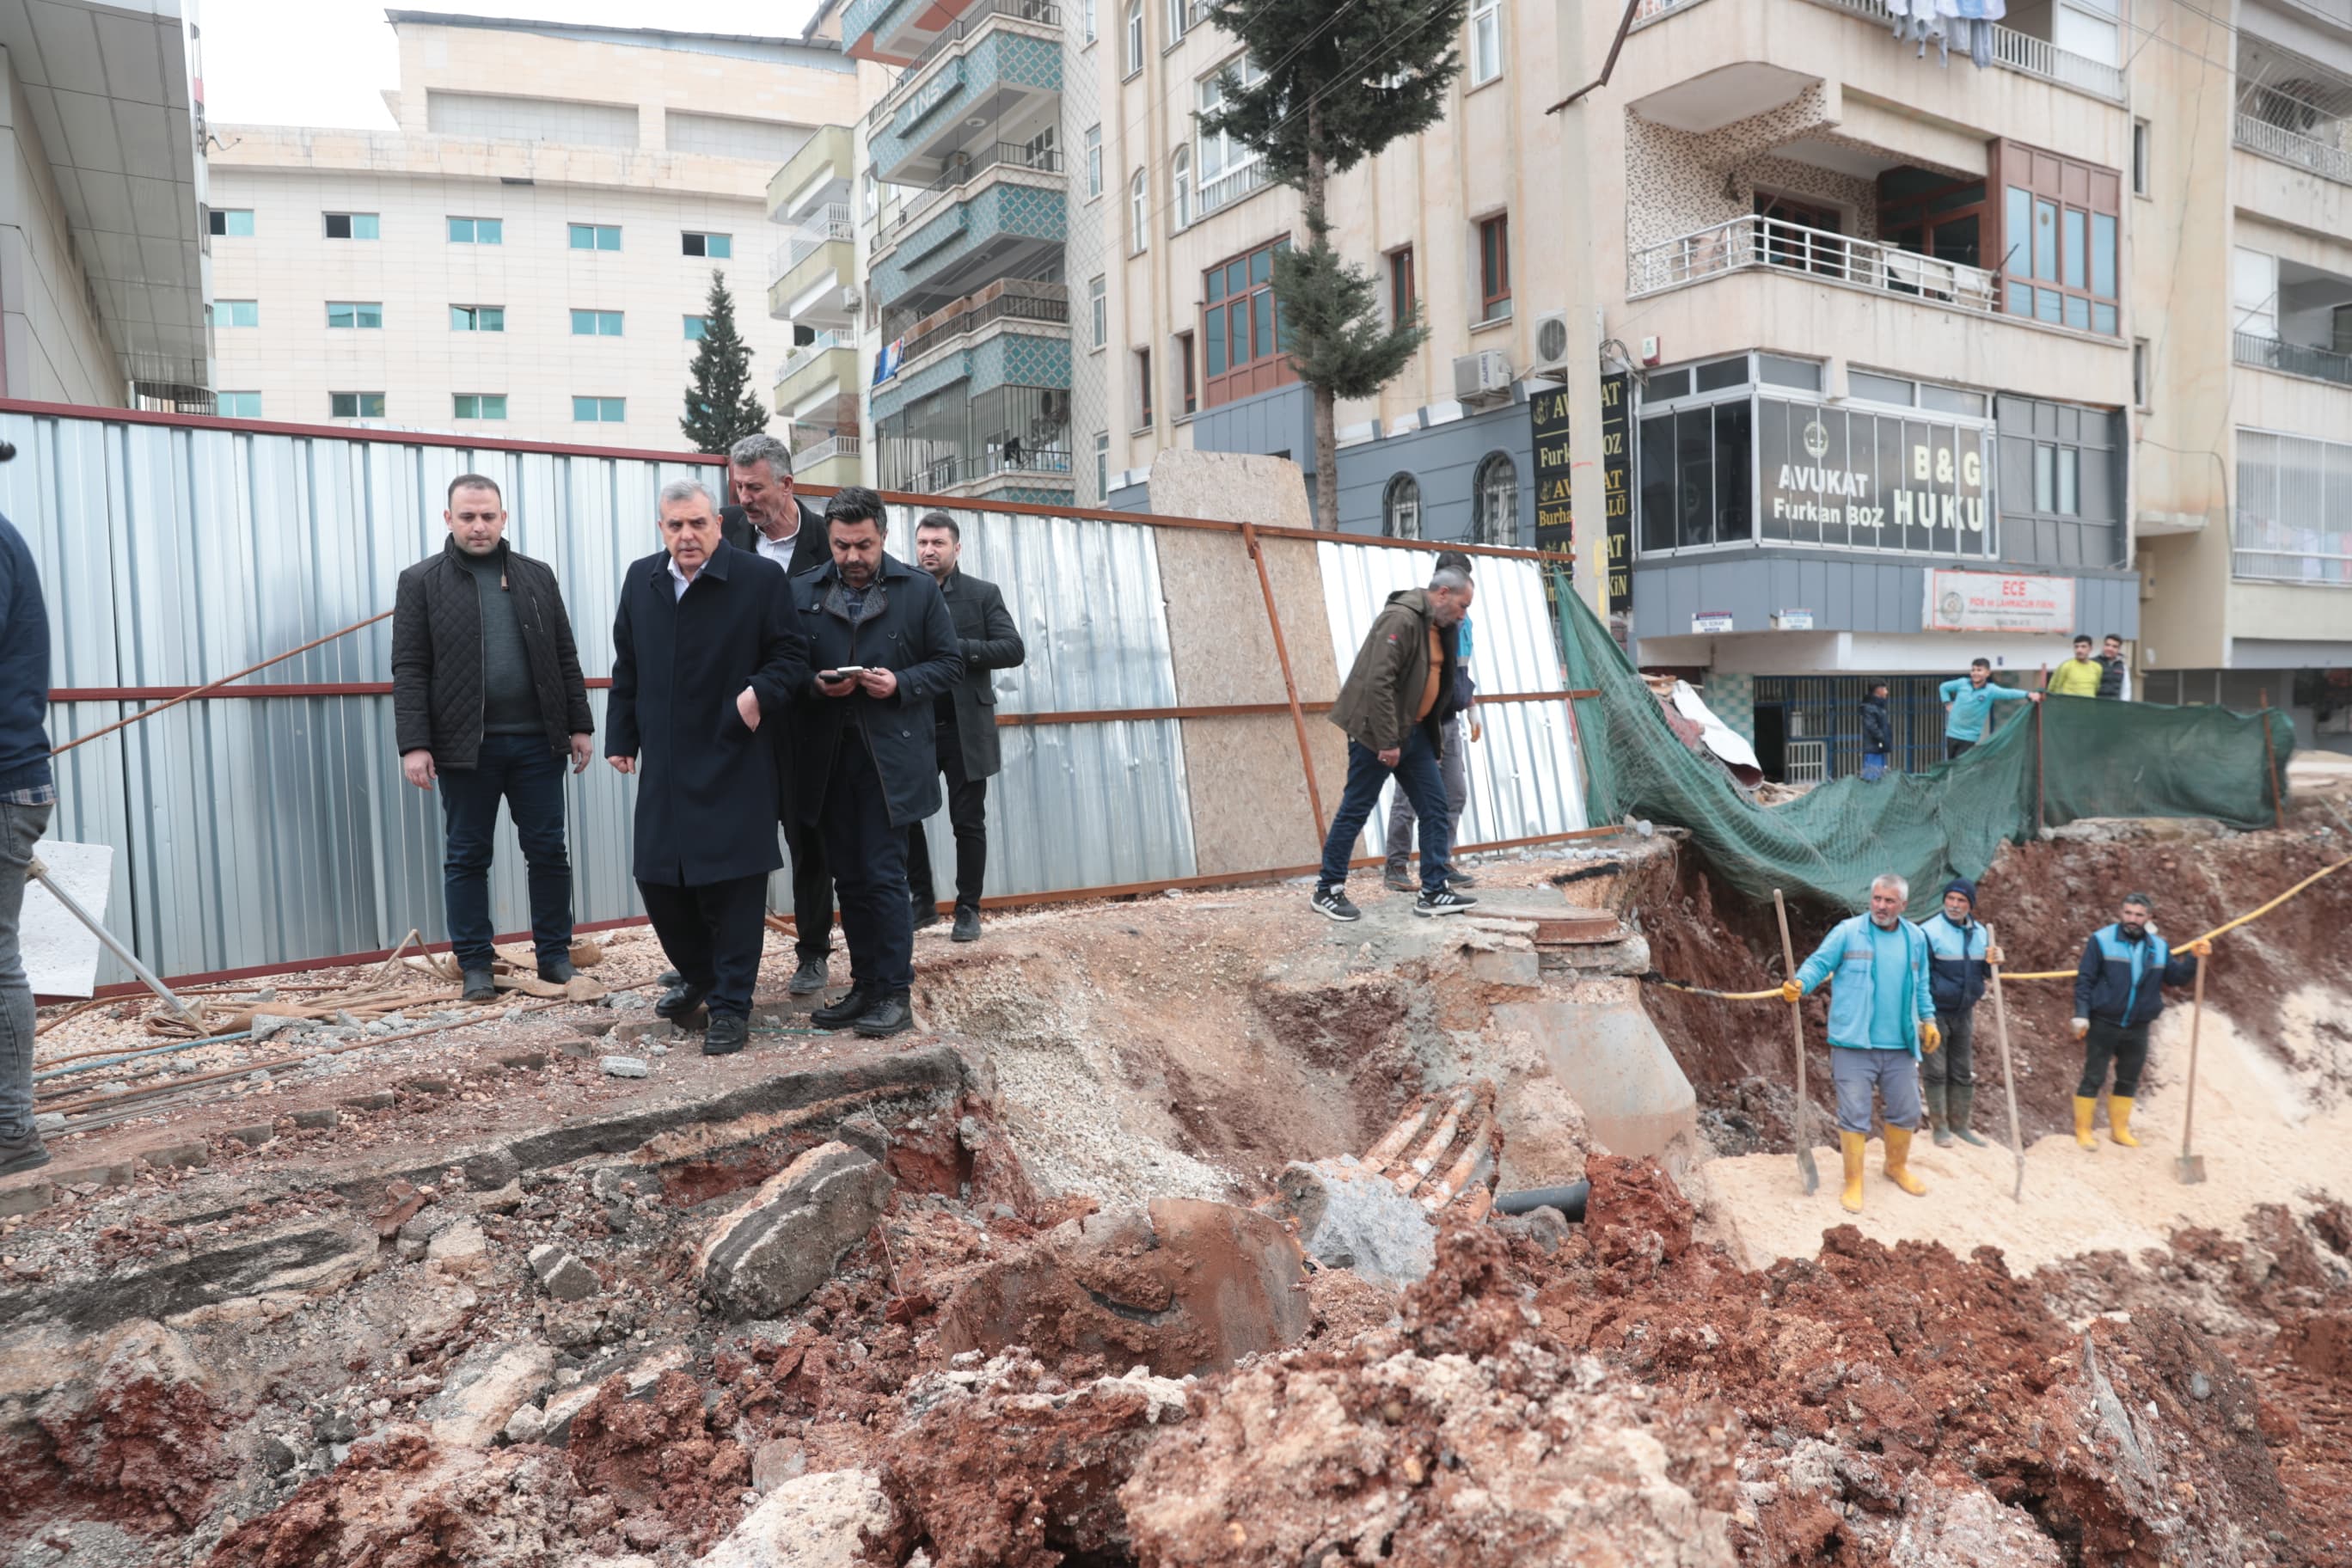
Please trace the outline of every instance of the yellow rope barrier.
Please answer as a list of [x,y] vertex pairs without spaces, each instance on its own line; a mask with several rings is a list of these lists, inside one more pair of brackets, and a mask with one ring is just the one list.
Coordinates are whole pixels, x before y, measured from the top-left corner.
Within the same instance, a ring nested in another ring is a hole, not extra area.
[[[2329,865],[2263,904],[2200,936],[2173,946],[2170,951],[2177,955],[2201,942],[2209,942],[2267,914],[2321,880],[2352,863],[2352,858]],[[1779,987],[1747,993],[1718,992],[1672,981],[1654,974],[1643,977],[1647,983],[1685,993],[1719,1000],[1747,1002],[1780,1000],[1782,994]],[[2074,980],[2078,973],[2075,969],[2001,974],[2004,981]]]

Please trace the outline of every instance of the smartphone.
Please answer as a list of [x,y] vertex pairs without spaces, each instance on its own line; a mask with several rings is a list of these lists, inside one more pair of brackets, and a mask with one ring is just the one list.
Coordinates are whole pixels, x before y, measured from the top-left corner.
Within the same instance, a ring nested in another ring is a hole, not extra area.
[[849,666],[818,672],[818,679],[828,684],[838,684],[854,679],[864,671],[868,667]]

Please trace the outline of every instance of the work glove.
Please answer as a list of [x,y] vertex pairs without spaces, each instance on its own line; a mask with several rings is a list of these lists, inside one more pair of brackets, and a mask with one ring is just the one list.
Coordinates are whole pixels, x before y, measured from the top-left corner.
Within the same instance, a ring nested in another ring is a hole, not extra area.
[[1780,988],[1780,994],[1784,1000],[1791,1004],[1795,1004],[1801,1001],[1804,994],[1801,983],[1792,979],[1784,982]]
[[1934,1054],[1939,1049],[1941,1041],[1940,1030],[1933,1020],[1922,1020],[1920,1024],[1920,1035],[1924,1054]]
[[2189,944],[2189,952],[2195,956],[2200,959],[2209,958],[2213,951],[2212,944],[2210,940],[2200,938]]
[[2079,1041],[2086,1037],[2089,1022],[2085,1017],[2076,1017],[2072,1020],[2072,1034],[2074,1038]]

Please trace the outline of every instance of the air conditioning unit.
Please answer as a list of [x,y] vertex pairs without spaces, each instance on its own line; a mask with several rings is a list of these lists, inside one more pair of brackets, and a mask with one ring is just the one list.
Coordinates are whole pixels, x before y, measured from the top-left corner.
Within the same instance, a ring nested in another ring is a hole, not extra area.
[[1529,369],[1536,372],[1559,370],[1564,367],[1569,355],[1570,335],[1568,313],[1562,311],[1542,313],[1536,319],[1533,340],[1534,363]]
[[845,308],[854,310],[860,308],[864,302],[863,288],[856,284],[845,284],[842,289],[842,301]]
[[1453,360],[1455,397],[1464,401],[1509,395],[1513,374],[1508,356],[1502,352],[1490,350],[1456,357]]

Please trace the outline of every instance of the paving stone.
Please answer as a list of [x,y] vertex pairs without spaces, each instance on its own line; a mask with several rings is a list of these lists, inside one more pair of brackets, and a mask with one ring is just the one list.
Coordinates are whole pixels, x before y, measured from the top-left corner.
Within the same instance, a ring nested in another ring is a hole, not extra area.
[[208,1150],[202,1142],[186,1142],[155,1145],[137,1151],[134,1157],[156,1168],[192,1168],[207,1165],[209,1159]]
[[649,1064],[642,1058],[623,1056],[610,1055],[602,1058],[601,1070],[607,1076],[628,1079],[641,1079],[648,1077],[651,1069]]
[[396,1096],[392,1090],[382,1089],[343,1098],[340,1104],[358,1110],[367,1110],[391,1108],[396,1101]]
[[47,1178],[61,1188],[89,1184],[104,1186],[123,1185],[130,1183],[134,1173],[133,1164],[128,1161],[117,1163],[63,1168],[53,1166],[44,1173]]
[[439,1095],[450,1092],[454,1086],[448,1079],[427,1076],[421,1076],[404,1079],[399,1087],[413,1093],[425,1095]]
[[257,1147],[273,1140],[276,1135],[274,1125],[269,1123],[257,1123],[246,1126],[228,1129],[228,1136],[250,1147]]
[[614,1044],[648,1038],[666,1039],[674,1037],[678,1031],[669,1020],[658,1017],[635,1018],[616,1024],[606,1037]]
[[331,1107],[296,1110],[291,1113],[292,1119],[298,1128],[311,1130],[331,1130],[340,1123],[339,1110]]
[[58,1187],[53,1180],[37,1179],[28,1183],[0,1188],[0,1216],[29,1214],[46,1207],[57,1199]]
[[550,1058],[545,1051],[537,1050],[502,1052],[496,1059],[499,1066],[507,1069],[526,1070],[545,1068]]

